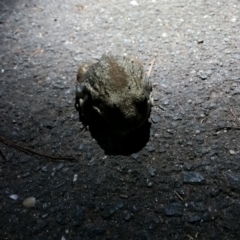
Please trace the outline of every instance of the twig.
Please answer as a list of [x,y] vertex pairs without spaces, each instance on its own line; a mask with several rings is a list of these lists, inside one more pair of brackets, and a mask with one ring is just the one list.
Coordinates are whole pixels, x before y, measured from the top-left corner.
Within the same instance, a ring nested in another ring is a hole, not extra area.
[[175,190],[174,192],[178,198],[182,201],[183,201],[183,199]]
[[234,118],[234,123],[236,121],[237,117],[234,113],[231,107],[230,111]]
[[200,122],[200,123],[204,123],[202,122],[206,119],[202,118]]
[[147,74],[147,78],[149,78],[151,74],[152,70],[155,60],[155,58],[154,58],[151,63],[150,67]]
[[192,240],[195,239],[190,235],[188,233],[187,237]]
[[158,108],[164,111],[165,111],[167,110],[160,105],[157,105]]
[[228,126],[224,127],[220,127],[216,128],[216,131],[223,130],[240,130],[240,127],[235,127]]
[[32,57],[39,53],[43,53],[45,51],[43,49],[39,49],[31,53],[29,57],[31,58]]
[[12,147],[28,154],[32,154],[40,156],[54,160],[63,160],[72,161],[76,160],[75,158],[71,157],[52,156],[50,155],[41,153],[33,150],[27,147],[22,146],[18,144],[12,142],[12,141],[5,139],[1,137],[0,138],[0,142],[2,142],[4,144]]

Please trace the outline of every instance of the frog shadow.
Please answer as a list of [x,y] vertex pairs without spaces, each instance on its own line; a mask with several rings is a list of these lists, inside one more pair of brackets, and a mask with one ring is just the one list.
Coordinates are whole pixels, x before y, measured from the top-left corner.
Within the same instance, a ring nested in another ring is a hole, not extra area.
[[[147,142],[148,142],[150,137],[150,133],[151,123],[147,121],[140,127],[127,133],[123,133],[118,131],[105,121],[99,114],[92,112],[90,117],[89,117],[87,122],[84,122],[84,124],[88,125],[89,130],[92,137],[96,140],[99,145],[105,152],[105,154],[112,155],[130,155],[139,151],[146,146]],[[80,120],[81,122],[81,117]]]

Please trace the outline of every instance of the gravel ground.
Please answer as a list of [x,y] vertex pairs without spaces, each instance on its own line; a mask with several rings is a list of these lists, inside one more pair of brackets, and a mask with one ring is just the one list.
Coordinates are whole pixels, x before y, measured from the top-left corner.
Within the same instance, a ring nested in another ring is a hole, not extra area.
[[[0,29],[1,33],[0,72],[1,79],[0,92],[0,141],[1,156],[0,175],[0,239],[55,239],[59,240],[102,239],[189,239],[238,239],[240,234],[240,101],[240,0],[212,0],[139,0],[135,1],[99,0],[62,0],[23,1],[1,0],[0,5]],[[109,51],[115,54],[132,56],[142,61],[147,72],[151,61],[156,58],[151,78],[153,84],[155,103],[149,121],[150,127],[147,142],[136,151],[139,135],[127,144],[131,151],[127,154],[109,153],[89,131],[83,132],[74,105],[75,79],[78,66],[87,61],[95,62],[104,53]],[[52,156],[60,156],[58,160],[30,153],[28,149]],[[24,146],[25,152],[19,150],[19,145]],[[74,160],[62,159],[73,156]]]

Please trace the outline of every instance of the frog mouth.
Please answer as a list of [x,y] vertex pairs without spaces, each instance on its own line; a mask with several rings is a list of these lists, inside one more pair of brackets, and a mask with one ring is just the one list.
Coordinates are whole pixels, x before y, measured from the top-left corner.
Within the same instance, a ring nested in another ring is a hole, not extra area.
[[99,107],[93,105],[93,110],[111,126],[117,129],[124,131],[129,131],[134,130],[142,126],[148,119],[150,115],[152,103],[153,103],[153,99],[149,98],[144,107],[144,108],[136,109],[127,115],[120,110],[119,108],[106,108],[101,110]]

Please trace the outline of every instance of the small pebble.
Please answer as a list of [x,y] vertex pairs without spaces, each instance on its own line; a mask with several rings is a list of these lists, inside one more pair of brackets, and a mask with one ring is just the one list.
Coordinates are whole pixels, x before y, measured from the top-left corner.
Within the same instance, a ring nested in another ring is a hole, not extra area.
[[124,215],[124,220],[126,221],[130,221],[131,217],[131,214],[129,212],[125,212]]
[[83,57],[81,53],[76,53],[74,57],[73,58],[75,61],[80,62],[83,60]]
[[74,182],[76,182],[78,177],[78,174],[74,174],[73,181]]
[[183,182],[186,183],[201,183],[199,184],[205,183],[205,179],[200,173],[196,172],[184,172],[183,175]]
[[129,196],[124,194],[120,194],[120,198],[127,199],[128,199]]
[[236,153],[237,152],[233,150],[229,150],[229,152],[231,155],[235,155]]
[[150,189],[153,185],[153,182],[150,181],[150,179],[147,179],[147,185]]
[[135,213],[139,211],[139,210],[134,204],[131,209],[132,212]]
[[153,152],[155,149],[155,147],[150,145],[148,145],[144,148],[149,152]]
[[207,75],[203,70],[201,70],[198,72],[198,75],[202,80],[206,80],[208,76]]
[[183,207],[180,203],[176,203],[174,202],[172,203],[171,203],[164,208],[165,215],[171,217],[178,217],[182,216],[183,212]]
[[138,2],[136,1],[131,1],[130,4],[134,6],[139,6]]
[[184,165],[184,169],[190,171],[192,168],[193,167],[191,163],[187,163]]
[[148,168],[148,171],[150,175],[150,176],[154,176],[155,174],[156,169],[151,166]]
[[34,197],[28,197],[30,198],[26,198],[23,202],[23,206],[28,207],[26,208],[34,207],[36,203],[36,198]]
[[64,166],[63,162],[62,164],[61,162],[56,168],[57,171],[61,170]]
[[10,194],[12,195],[9,195],[9,198],[13,200],[17,200],[18,199],[18,195],[14,194]]
[[165,106],[169,104],[169,99],[167,99],[163,102],[163,106],[164,104]]
[[138,160],[139,155],[136,153],[134,153],[130,156],[136,160],[137,158]]
[[189,224],[190,223],[194,223],[200,221],[201,219],[200,215],[197,214],[192,216],[188,219]]
[[236,191],[236,192],[240,192],[240,175],[235,173],[229,172],[227,175],[227,179],[230,187]]
[[158,123],[160,121],[160,117],[155,115],[151,117],[153,123]]
[[42,172],[47,172],[47,166],[43,166],[41,169]]

